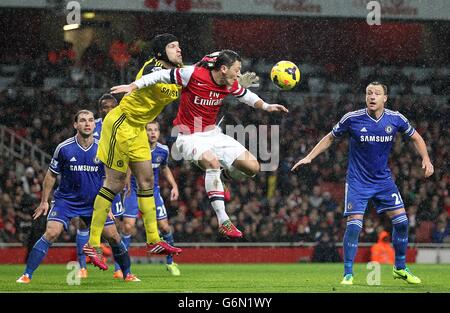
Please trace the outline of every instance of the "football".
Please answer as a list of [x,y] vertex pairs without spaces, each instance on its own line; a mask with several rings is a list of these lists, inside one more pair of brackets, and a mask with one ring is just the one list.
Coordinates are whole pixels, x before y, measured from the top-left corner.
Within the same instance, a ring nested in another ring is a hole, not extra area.
[[299,68],[292,62],[288,61],[280,61],[272,67],[270,76],[273,83],[278,87],[283,90],[290,90],[297,86],[300,81],[300,76],[301,76]]

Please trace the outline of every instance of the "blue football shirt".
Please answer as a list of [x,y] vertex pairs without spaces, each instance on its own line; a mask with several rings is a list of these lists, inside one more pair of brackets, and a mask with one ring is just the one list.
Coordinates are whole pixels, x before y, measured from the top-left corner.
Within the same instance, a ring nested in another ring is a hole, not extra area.
[[93,134],[94,138],[99,139],[100,139],[101,132],[102,128],[102,122],[103,122],[102,118],[99,118],[95,120],[95,126]]
[[104,174],[104,170],[103,166],[96,156],[98,145],[98,140],[94,139],[93,145],[85,149],[78,142],[76,136],[68,139],[57,146],[50,164],[49,168],[52,172],[61,176],[59,185],[54,194],[55,201],[64,201],[68,206],[79,209],[92,209],[95,198],[103,183]]
[[160,166],[167,166],[168,162],[169,152],[169,147],[158,142],[155,147],[151,152],[152,158],[152,165],[154,176],[155,188],[159,188],[159,172]]
[[414,134],[415,130],[410,124],[408,120],[399,112],[385,109],[379,119],[375,119],[369,115],[367,109],[362,109],[345,114],[332,130],[332,135],[336,137],[341,137],[347,133],[350,138],[349,158],[347,176],[347,181],[352,182],[358,182],[362,184],[373,183],[373,184],[382,183],[392,179],[391,172],[388,166],[389,155],[398,131],[410,137]]

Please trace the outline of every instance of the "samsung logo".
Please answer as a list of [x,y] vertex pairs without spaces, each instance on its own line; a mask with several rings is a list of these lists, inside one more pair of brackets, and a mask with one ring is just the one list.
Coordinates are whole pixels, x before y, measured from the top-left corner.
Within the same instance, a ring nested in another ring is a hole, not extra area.
[[389,136],[360,136],[360,141],[363,142],[390,142],[393,140],[393,136],[391,135]]
[[99,167],[98,166],[80,165],[70,165],[70,169],[71,171],[82,172],[97,172]]
[[176,90],[172,90],[165,87],[162,87],[161,92],[162,93],[170,97],[173,97],[178,98],[178,91]]

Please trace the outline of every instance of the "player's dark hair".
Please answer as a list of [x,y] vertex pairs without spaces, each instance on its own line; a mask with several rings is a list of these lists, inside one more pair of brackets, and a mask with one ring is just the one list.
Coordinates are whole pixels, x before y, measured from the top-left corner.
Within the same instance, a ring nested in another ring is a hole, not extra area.
[[387,85],[384,84],[380,82],[376,81],[369,83],[369,85],[381,86],[383,88],[385,96],[386,95],[388,94],[387,92],[388,90]]
[[154,37],[152,41],[151,42],[151,50],[152,56],[158,59],[163,60],[172,64],[173,64],[168,58],[167,54],[166,53],[166,46],[170,43],[178,40],[176,36],[172,34],[166,33],[162,34],[160,34]]
[[240,58],[239,54],[234,51],[230,50],[221,50],[223,51],[215,52],[204,57],[198,64],[198,65],[209,69],[213,69],[218,70],[223,65],[230,67],[237,61],[241,62],[241,56]]
[[214,66],[213,69],[221,69],[219,68],[223,65],[230,67],[237,61],[241,62],[241,56],[240,58],[239,54],[234,51],[230,50],[222,50],[219,54],[216,61]]
[[74,122],[78,122],[78,119],[81,114],[92,114],[94,116],[93,112],[90,111],[85,109],[81,109],[83,110],[79,110],[75,115],[74,118]]
[[109,93],[107,93],[103,94],[99,99],[98,102],[99,108],[101,105],[103,100],[113,100],[117,105],[117,100],[113,95]]

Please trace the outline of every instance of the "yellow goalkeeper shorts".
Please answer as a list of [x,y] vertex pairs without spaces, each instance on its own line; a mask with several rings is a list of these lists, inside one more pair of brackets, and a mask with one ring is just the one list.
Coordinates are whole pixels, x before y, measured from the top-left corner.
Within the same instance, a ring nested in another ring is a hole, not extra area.
[[151,160],[151,153],[145,126],[131,125],[119,106],[117,106],[107,114],[103,122],[97,153],[97,158],[101,161],[108,167],[124,173],[126,173],[128,168],[129,162],[138,162]]

